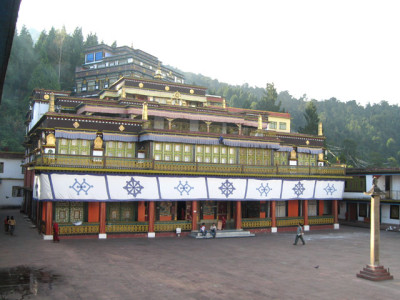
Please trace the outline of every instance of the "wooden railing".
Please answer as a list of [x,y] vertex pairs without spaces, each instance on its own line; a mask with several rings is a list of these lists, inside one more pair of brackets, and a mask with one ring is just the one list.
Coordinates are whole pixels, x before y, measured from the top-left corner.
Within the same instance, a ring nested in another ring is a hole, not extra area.
[[[250,219],[242,218],[242,228],[260,228],[271,227],[271,218],[254,218]],[[304,217],[281,217],[276,219],[277,227],[282,227],[297,226],[299,222],[304,225]],[[309,217],[309,225],[320,225],[333,224],[334,220],[332,215],[326,216],[313,216]]]
[[331,176],[345,176],[345,168],[339,167],[322,167],[300,166],[285,166],[283,165],[269,166],[243,165],[239,164],[221,164],[207,163],[189,162],[161,161],[150,159],[111,157],[103,157],[75,155],[45,154],[37,155],[32,165],[38,166],[68,168],[83,168],[106,169],[131,170],[151,170],[162,171],[185,172],[225,173],[252,174],[289,175],[308,175]]

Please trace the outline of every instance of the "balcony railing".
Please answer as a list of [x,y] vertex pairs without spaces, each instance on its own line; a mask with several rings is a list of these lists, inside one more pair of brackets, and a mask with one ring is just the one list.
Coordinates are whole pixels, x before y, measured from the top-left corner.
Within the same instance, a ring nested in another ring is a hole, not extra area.
[[385,193],[384,197],[382,197],[383,199],[392,200],[400,200],[400,190],[391,190],[389,191],[385,191]]
[[260,166],[252,165],[230,164],[206,163],[191,162],[163,161],[148,159],[117,157],[103,157],[93,156],[71,155],[49,154],[42,154],[35,157],[33,165],[42,167],[75,168],[107,169],[130,170],[147,170],[162,171],[185,172],[223,173],[251,174],[290,175],[309,175],[332,176],[345,176],[345,168],[337,167],[294,166],[286,166],[282,165],[270,166]]

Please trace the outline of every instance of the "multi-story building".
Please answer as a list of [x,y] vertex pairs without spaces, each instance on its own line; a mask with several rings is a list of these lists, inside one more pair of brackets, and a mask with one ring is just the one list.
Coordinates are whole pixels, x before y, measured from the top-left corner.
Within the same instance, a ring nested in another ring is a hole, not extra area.
[[339,218],[348,221],[363,222],[370,223],[370,210],[371,196],[366,194],[372,187],[373,179],[377,177],[377,186],[382,192],[380,206],[380,223],[388,225],[400,225],[399,211],[400,205],[400,168],[381,168],[363,169],[347,168],[346,173],[352,178],[346,179],[345,186],[345,190],[342,201],[339,208]]
[[26,141],[26,179],[33,190],[27,189],[28,214],[39,223],[45,238],[51,238],[51,224],[53,220],[60,223],[60,235],[96,235],[100,238],[120,234],[142,234],[151,237],[164,233],[173,233],[177,227],[186,232],[197,230],[200,223],[212,223],[225,218],[227,228],[257,230],[277,232],[303,223],[306,229],[323,227],[338,228],[337,201],[342,199],[346,169],[327,166],[324,157],[324,137],[320,126],[318,136],[290,132],[290,114],[227,107],[223,97],[207,95],[205,87],[169,82],[158,79],[122,77],[107,89],[100,92],[98,98],[71,97],[68,93],[37,89],[32,94]]
[[158,76],[167,82],[180,83],[184,83],[184,76],[172,69],[162,65],[158,58],[141,50],[125,46],[113,48],[104,44],[99,45],[86,48],[84,54],[85,60],[82,66],[77,68],[75,75],[75,92],[79,95],[92,97],[97,96],[100,91],[108,88],[121,77],[126,76],[131,77],[152,79],[156,70],[159,72]]
[[14,152],[0,152],[0,208],[20,208],[23,200],[24,182],[24,174],[22,166],[24,162],[24,153]]

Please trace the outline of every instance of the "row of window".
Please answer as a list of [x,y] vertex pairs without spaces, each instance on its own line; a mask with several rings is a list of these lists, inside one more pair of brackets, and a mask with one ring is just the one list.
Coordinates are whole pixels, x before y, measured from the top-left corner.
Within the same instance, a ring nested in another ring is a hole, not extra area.
[[[268,129],[277,129],[277,126],[278,122],[272,121],[271,121],[268,126]],[[279,130],[286,130],[287,128],[287,123],[285,122],[279,122]]]
[[[289,152],[273,151],[269,149],[243,148],[238,148],[219,145],[198,145],[169,143],[155,142],[153,147],[151,156],[156,160],[171,161],[176,161],[214,163],[256,165],[270,165],[274,164],[283,165],[288,165]],[[87,140],[79,140],[59,139],[58,144],[57,153],[65,155],[83,155],[87,156],[91,155],[91,142]],[[135,143],[116,141],[107,141],[105,144],[105,156],[135,158],[136,154]],[[316,165],[317,155],[304,154],[299,155],[299,165]]]

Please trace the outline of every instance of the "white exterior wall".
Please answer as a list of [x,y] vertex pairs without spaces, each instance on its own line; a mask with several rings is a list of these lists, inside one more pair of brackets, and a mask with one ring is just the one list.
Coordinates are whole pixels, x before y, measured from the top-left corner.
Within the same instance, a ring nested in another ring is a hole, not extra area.
[[29,125],[29,129],[27,130],[31,130],[33,127],[48,110],[49,109],[49,105],[48,103],[34,102],[32,110],[32,119]]
[[400,225],[400,220],[396,219],[390,219],[390,205],[388,204],[384,204],[382,205],[381,206],[381,223],[386,224],[396,225]]
[[23,194],[19,197],[13,197],[12,190],[13,186],[23,187],[24,183],[24,175],[22,172],[21,163],[22,159],[14,158],[4,158],[0,157],[0,162],[4,162],[4,172],[0,174],[0,181],[1,179],[0,188],[0,207],[5,207],[14,206],[16,207],[21,205],[23,201]]

